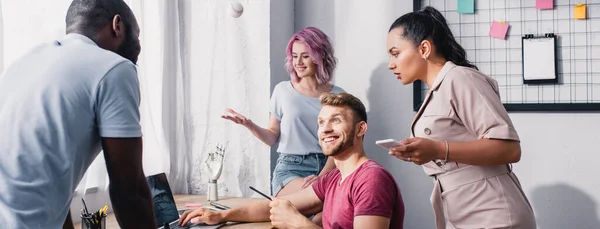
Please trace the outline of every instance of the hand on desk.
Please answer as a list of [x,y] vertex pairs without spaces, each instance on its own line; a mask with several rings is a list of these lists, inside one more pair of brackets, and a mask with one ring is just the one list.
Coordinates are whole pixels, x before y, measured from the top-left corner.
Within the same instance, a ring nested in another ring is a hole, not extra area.
[[278,198],[274,198],[269,204],[271,208],[270,213],[270,217],[271,223],[273,227],[282,229],[289,228],[306,228],[304,227],[312,223],[304,216],[293,206],[289,200],[282,199]]
[[209,225],[214,225],[222,222],[223,220],[222,215],[218,212],[217,212],[203,208],[199,208],[194,210],[189,210],[185,212],[181,215],[179,225],[182,226],[191,221],[192,225],[198,222],[203,222]]
[[[292,228],[320,228],[311,222],[294,207],[290,201],[280,198],[270,197],[273,201],[262,201],[254,203],[254,204],[222,211],[214,211],[203,208],[200,208],[186,211],[181,215],[179,224],[184,225],[190,222],[194,224],[199,222],[203,222],[209,225],[215,225],[226,221],[237,222],[265,222],[270,220],[272,226],[279,229]],[[231,216],[235,214],[235,218]]]

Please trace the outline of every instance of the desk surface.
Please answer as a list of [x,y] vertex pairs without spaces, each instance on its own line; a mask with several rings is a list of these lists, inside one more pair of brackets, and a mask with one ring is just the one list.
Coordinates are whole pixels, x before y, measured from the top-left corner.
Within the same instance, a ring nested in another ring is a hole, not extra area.
[[[186,209],[191,209],[185,207],[185,203],[201,203],[206,206],[210,206],[207,200],[205,195],[176,195],[174,196],[177,207],[177,209],[181,210]],[[262,200],[262,198],[241,198],[223,197],[219,197],[220,199],[216,202],[227,206],[234,207],[251,203]],[[228,224],[219,228],[225,229],[268,229],[272,228],[271,224],[267,222],[261,223],[242,223]],[[107,214],[106,225],[106,229],[118,229],[120,228],[113,213]],[[74,228],[81,228],[80,223],[76,223]]]

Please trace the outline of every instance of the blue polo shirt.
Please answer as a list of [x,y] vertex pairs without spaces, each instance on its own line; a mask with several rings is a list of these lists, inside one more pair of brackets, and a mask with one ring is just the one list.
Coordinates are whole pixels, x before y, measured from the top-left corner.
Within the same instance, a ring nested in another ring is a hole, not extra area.
[[37,46],[8,67],[0,79],[0,228],[61,228],[69,210],[71,200],[75,189],[88,167],[101,150],[101,137],[141,137],[139,108],[140,96],[136,68],[132,62],[112,52],[99,47],[90,39],[80,34],[68,34],[62,39]]

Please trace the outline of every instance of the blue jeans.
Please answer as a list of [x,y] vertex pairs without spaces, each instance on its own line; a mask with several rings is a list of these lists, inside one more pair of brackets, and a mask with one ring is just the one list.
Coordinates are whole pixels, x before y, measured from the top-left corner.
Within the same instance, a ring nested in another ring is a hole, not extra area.
[[272,195],[276,196],[283,187],[296,178],[303,178],[312,175],[318,175],[326,164],[327,156],[321,153],[313,153],[306,155],[300,155],[280,153],[277,160],[277,164],[273,172],[273,176],[271,186]]

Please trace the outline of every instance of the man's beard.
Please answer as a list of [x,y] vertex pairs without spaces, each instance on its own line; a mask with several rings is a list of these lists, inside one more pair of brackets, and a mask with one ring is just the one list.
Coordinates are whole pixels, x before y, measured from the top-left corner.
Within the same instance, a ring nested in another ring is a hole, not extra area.
[[134,41],[133,36],[129,33],[128,32],[125,38],[125,42],[121,44],[117,50],[116,49],[116,53],[129,60],[135,64],[137,64],[138,57],[139,55],[139,51],[137,51],[137,46]]
[[335,156],[339,154],[345,150],[353,146],[354,142],[355,131],[356,129],[357,128],[353,127],[351,133],[353,134],[350,136],[351,137],[346,139],[335,148],[329,152],[323,152],[325,156]]

